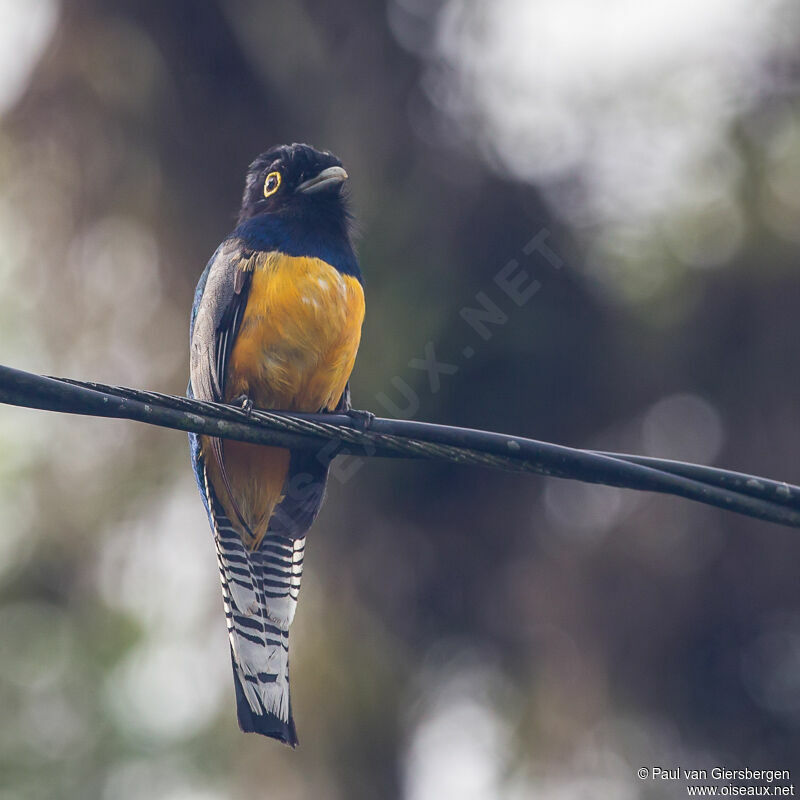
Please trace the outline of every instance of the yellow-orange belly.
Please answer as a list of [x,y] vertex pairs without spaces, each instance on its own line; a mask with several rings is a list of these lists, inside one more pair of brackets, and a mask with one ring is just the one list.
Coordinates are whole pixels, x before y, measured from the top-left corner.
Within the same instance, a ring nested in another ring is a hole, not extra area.
[[[256,257],[246,309],[229,361],[225,382],[225,401],[245,394],[260,408],[313,412],[333,409],[341,397],[351,373],[359,344],[364,313],[364,295],[359,281],[351,276],[343,275],[321,259],[270,253]],[[256,547],[265,533],[271,515],[282,494],[288,471],[290,454],[287,449],[252,445],[228,440],[224,444],[224,463],[235,501],[254,537],[252,541],[244,530],[239,531],[251,547]],[[211,482],[232,524],[238,527],[237,518],[205,436],[203,448]]]

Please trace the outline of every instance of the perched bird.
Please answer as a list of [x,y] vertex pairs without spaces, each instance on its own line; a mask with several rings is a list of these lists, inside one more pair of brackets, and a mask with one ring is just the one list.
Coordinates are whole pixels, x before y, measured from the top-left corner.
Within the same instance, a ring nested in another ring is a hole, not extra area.
[[[237,225],[217,249],[202,274],[195,293],[190,330],[190,379],[188,395],[202,400],[240,403],[245,407],[312,412],[350,410],[348,381],[359,345],[365,308],[361,277],[350,234],[350,216],[342,190],[347,174],[336,156],[302,144],[275,147],[259,156],[249,167]],[[295,612],[301,578],[306,534],[322,504],[330,461],[318,453],[255,445],[190,433],[192,464],[216,543],[228,629],[240,727],[297,746],[289,689],[288,632]]]

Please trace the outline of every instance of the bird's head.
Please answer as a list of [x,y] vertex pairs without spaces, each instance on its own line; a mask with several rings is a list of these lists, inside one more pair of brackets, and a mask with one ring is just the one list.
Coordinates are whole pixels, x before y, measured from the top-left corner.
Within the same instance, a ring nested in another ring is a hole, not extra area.
[[318,151],[307,144],[295,144],[275,147],[258,156],[249,167],[238,222],[242,222],[261,215],[270,214],[321,221],[326,219],[334,223],[346,224],[348,216],[345,196],[341,189],[348,176],[339,159],[329,152]]

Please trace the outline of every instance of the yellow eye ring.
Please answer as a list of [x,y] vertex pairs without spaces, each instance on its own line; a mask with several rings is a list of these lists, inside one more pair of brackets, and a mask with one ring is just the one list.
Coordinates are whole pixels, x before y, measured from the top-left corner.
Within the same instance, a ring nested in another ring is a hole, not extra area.
[[269,197],[277,191],[281,183],[281,174],[277,171],[273,171],[268,174],[265,180],[264,187],[264,196]]

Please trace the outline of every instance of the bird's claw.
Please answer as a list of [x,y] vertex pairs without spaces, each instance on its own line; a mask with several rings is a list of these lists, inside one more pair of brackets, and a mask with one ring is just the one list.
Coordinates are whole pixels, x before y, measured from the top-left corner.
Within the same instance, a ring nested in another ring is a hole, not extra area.
[[365,410],[353,409],[347,409],[344,413],[353,420],[354,425],[359,431],[364,432],[370,427],[375,417],[373,413]]
[[248,395],[242,394],[233,399],[232,404],[235,405],[240,405],[248,418],[251,416],[254,406],[252,399]]

